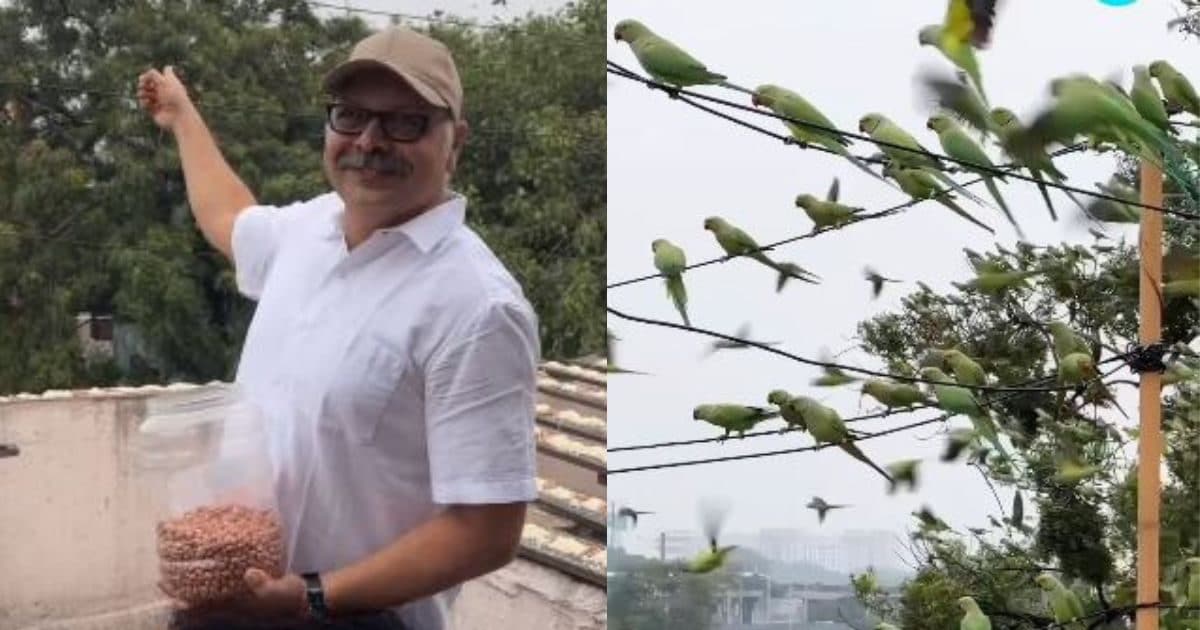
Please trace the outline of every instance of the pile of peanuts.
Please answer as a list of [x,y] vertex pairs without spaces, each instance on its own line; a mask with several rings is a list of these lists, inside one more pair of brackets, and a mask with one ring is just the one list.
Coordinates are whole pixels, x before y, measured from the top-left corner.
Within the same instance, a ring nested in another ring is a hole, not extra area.
[[274,577],[283,575],[282,527],[273,511],[234,504],[196,508],[172,519],[160,522],[157,527],[158,552],[162,579],[160,586],[166,594],[191,604],[205,603],[228,598],[246,591],[244,572],[251,567],[262,569]]

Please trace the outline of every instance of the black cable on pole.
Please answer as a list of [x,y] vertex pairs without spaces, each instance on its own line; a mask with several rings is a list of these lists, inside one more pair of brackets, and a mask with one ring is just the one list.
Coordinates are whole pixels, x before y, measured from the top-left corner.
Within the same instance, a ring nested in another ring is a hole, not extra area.
[[778,114],[772,111],[757,108],[667,85],[644,78],[609,60],[609,64],[621,70],[621,72],[609,72],[628,79],[635,80],[673,95],[681,94],[714,102],[730,107],[774,118],[793,124],[885,147],[971,167],[1004,177],[1012,177],[1047,187],[1089,196],[1192,220],[1200,220],[1200,214],[1187,213],[1127,200],[1115,196],[1038,179],[1018,173],[949,156],[871,138],[870,136],[809,122]]

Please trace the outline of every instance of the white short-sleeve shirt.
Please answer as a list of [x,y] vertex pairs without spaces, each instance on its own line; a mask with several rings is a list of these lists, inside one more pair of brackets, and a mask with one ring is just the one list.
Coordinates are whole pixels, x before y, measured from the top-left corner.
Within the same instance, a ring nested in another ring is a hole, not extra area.
[[[236,380],[266,415],[277,498],[286,531],[290,572],[331,571],[361,560],[435,515],[443,505],[520,502],[536,499],[534,419],[537,363],[540,357],[537,320],[519,285],[476,233],[463,223],[467,201],[459,195],[398,226],[379,230],[348,252],[341,223],[345,205],[335,191],[284,207],[252,206],[241,213],[234,224],[232,242],[238,290],[258,303],[244,345]],[[410,630],[441,630],[449,626],[449,608],[458,592],[458,586],[396,609]]]

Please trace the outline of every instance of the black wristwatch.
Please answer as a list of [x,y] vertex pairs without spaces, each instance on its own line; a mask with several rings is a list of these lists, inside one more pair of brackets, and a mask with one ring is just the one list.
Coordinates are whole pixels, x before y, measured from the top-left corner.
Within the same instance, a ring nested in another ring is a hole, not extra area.
[[323,586],[321,582],[319,574],[315,572],[300,574],[306,585],[306,595],[308,606],[308,614],[315,619],[322,622],[329,622],[331,617],[326,604]]

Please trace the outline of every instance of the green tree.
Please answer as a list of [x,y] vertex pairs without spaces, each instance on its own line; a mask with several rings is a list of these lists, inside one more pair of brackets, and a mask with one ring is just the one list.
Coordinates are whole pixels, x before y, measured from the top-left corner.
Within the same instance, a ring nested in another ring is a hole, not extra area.
[[[1088,611],[1116,610],[1133,605],[1136,580],[1136,470],[1128,455],[1137,436],[1135,408],[1127,422],[1109,405],[1104,413],[1097,412],[1103,403],[1092,386],[1072,393],[1040,392],[995,397],[990,404],[1020,453],[1013,463],[981,456],[971,461],[994,485],[1019,491],[1026,503],[1037,506],[1035,522],[997,522],[991,531],[945,536],[915,536],[920,566],[917,575],[903,586],[899,603],[881,599],[860,588],[860,599],[876,614],[912,629],[956,628],[961,615],[955,600],[964,594],[974,597],[998,628],[1036,628],[1051,622],[1032,579],[1047,569],[1076,590]],[[858,326],[865,349],[897,371],[911,373],[927,348],[958,346],[1004,383],[1030,382],[1056,376],[1050,340],[1039,322],[1063,321],[1087,336],[1101,340],[1108,356],[1123,351],[1138,340],[1138,252],[1133,244],[1098,239],[1093,245],[1036,246],[1020,242],[1014,252],[1001,247],[981,254],[967,250],[968,257],[1013,269],[1045,269],[1046,273],[1032,278],[1028,288],[1014,290],[1001,297],[986,296],[963,285],[943,294],[926,287],[904,298],[899,312],[882,314]],[[1200,555],[1200,382],[1185,380],[1164,388],[1163,426],[1166,468],[1163,480],[1161,558],[1165,603],[1178,601],[1169,591],[1178,581],[1185,557]],[[1190,344],[1200,333],[1200,311],[1194,298],[1176,297],[1163,302],[1163,341],[1168,344]],[[1200,252],[1196,221],[1166,217],[1165,244],[1169,252]],[[1078,482],[1059,476],[1063,454],[1074,453],[1082,464],[1097,467],[1095,473]],[[1117,374],[1107,379],[1114,388],[1137,386],[1135,381]],[[1168,183],[1168,206],[1184,211],[1182,200]],[[1185,144],[1193,166],[1200,165],[1200,151],[1195,144]],[[1164,627],[1171,628],[1178,613],[1167,612]],[[1121,168],[1126,179],[1135,175],[1129,162]],[[1100,367],[1127,373],[1120,362]]]
[[[237,294],[230,265],[205,243],[191,217],[174,142],[157,131],[133,101],[135,77],[147,68],[173,64],[183,75],[228,160],[262,203],[284,204],[329,190],[320,168],[323,119],[320,77],[370,30],[359,17],[317,18],[305,2],[294,0],[65,2],[47,3],[18,0],[0,9],[0,106],[0,325],[0,356],[15,357],[0,364],[0,393],[112,384],[232,378],[254,304]],[[604,224],[604,91],[599,62],[605,4],[586,0],[549,16],[530,16],[498,29],[446,23],[427,28],[451,44],[461,67],[473,133],[457,186],[473,199],[470,221],[521,281],[541,320],[543,351],[548,358],[569,356],[601,349]],[[112,363],[88,364],[76,339],[74,313],[114,314],[117,321],[136,326],[147,350],[132,370],[120,374]]]

